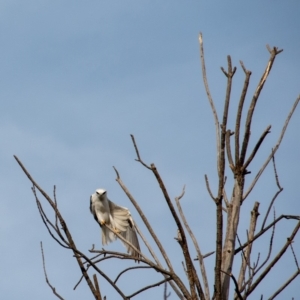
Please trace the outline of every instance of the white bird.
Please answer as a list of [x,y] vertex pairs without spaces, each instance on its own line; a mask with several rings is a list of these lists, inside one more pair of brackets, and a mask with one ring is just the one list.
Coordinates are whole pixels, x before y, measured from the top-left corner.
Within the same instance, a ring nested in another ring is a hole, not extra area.
[[[117,235],[110,230],[104,225],[108,225],[112,229],[119,234],[136,248],[140,251],[140,247],[135,229],[135,225],[129,210],[127,208],[119,206],[114,203],[107,198],[107,194],[106,190],[102,189],[97,189],[94,194],[91,195],[90,200],[90,210],[93,215],[95,219],[99,224],[102,230],[102,244],[105,245],[117,239]],[[138,252],[134,250],[131,246],[122,241],[122,242],[126,248],[128,253],[137,258],[140,256]]]

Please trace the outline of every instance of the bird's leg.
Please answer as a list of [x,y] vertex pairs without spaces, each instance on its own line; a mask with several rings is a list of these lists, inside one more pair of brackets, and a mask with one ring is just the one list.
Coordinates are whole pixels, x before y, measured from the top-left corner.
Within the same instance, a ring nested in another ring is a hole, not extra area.
[[[110,228],[112,229],[114,233],[120,234],[121,232],[122,231],[116,228]],[[106,221],[105,220],[101,220],[99,221],[100,225],[100,226],[104,226],[107,225]]]
[[120,234],[121,232],[119,229],[115,228],[112,230],[116,233]]

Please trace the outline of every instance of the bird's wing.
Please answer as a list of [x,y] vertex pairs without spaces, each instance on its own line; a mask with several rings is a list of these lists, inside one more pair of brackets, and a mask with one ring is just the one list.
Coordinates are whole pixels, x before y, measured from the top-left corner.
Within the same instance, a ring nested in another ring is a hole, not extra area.
[[90,197],[90,211],[93,215],[94,211],[93,213],[92,200],[92,194]]
[[95,209],[93,205],[92,198],[92,194],[90,197],[90,211],[93,215],[95,220],[98,222],[98,219],[96,214]]
[[[113,226],[120,231],[120,235],[131,244],[140,251],[140,248],[137,235],[135,229],[133,220],[129,211],[127,208],[119,206],[109,200],[109,203],[110,211],[113,221]],[[138,258],[140,256],[138,252],[137,252],[130,246],[124,242],[122,240],[122,242],[127,250],[127,252],[134,256]]]
[[[126,231],[120,233],[121,236],[130,243],[136,248],[140,251],[140,248],[137,235],[134,227],[132,226],[128,226]],[[141,255],[130,246],[124,242],[123,243],[128,253],[132,255],[137,258],[141,257],[139,256]]]
[[119,206],[112,202],[113,201],[108,200],[109,207],[110,211],[111,219],[111,223],[114,228],[122,232],[126,231],[128,226],[129,226],[128,220],[130,216],[130,213],[128,209],[124,207]]

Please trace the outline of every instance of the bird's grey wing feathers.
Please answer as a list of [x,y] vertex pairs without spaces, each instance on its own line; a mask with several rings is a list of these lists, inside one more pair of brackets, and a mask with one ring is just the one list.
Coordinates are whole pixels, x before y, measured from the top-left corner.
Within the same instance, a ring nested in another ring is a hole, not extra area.
[[[120,235],[140,251],[140,248],[133,220],[129,211],[127,208],[119,206],[109,200],[109,205],[111,214],[113,221],[113,225],[116,229],[120,231]],[[135,257],[139,258],[139,253],[134,250],[131,246],[122,241],[122,242],[127,250],[127,252]]]
[[[128,226],[126,231],[120,233],[124,239],[125,239],[134,246],[140,251],[140,248],[136,232],[134,227]],[[127,244],[123,242],[124,245],[128,253],[133,256],[138,258],[140,255],[140,254]]]
[[94,213],[93,214],[92,202],[92,194],[90,197],[90,211],[93,215]]
[[95,217],[94,218],[98,224],[98,219],[94,208],[92,200],[92,196],[90,196],[90,210],[91,214]]
[[126,231],[126,230],[128,226],[128,219],[130,215],[129,211],[127,208],[119,206],[112,202],[113,201],[108,200],[111,218],[112,218],[111,223],[112,227],[122,232]]

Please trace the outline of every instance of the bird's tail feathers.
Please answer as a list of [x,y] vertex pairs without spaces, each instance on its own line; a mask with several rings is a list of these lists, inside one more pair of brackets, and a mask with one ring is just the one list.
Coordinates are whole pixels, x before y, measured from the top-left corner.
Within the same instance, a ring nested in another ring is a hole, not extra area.
[[116,235],[105,226],[102,226],[102,244],[105,245],[106,245],[116,240]]
[[[126,231],[121,232],[120,235],[126,240],[130,243],[136,248],[140,251],[140,248],[137,235],[135,230],[134,227],[132,227],[128,226]],[[126,249],[129,254],[133,256],[138,258],[141,255],[136,251],[129,245],[122,241],[122,242]]]

